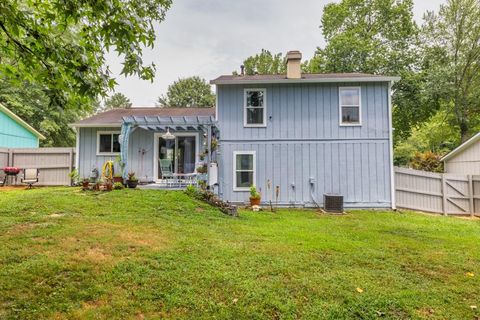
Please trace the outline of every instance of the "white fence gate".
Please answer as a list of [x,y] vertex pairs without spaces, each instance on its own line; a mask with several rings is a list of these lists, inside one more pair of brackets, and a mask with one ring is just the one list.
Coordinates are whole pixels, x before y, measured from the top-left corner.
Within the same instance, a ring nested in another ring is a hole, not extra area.
[[65,185],[71,185],[71,180],[68,174],[74,169],[75,155],[75,148],[24,148],[6,149],[0,148],[0,168],[7,166],[17,167],[22,169],[31,168],[35,168],[39,169],[39,181],[38,185],[52,186]]
[[395,180],[396,202],[397,207],[402,208],[445,214],[446,215],[463,215],[480,216],[480,176],[470,175],[458,175],[427,172],[417,170],[395,167]]

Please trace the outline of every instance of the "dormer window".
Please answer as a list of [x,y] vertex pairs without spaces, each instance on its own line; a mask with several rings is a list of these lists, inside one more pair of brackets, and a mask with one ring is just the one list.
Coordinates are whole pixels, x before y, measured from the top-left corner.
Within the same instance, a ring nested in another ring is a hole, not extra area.
[[342,126],[357,126],[361,125],[361,87],[339,87],[339,102],[340,124]]
[[244,127],[266,127],[266,89],[245,89],[244,94]]

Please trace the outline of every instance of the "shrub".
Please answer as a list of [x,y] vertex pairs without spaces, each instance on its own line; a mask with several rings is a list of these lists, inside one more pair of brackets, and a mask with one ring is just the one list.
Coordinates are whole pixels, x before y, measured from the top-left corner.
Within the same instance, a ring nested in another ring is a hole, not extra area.
[[114,182],[113,189],[116,190],[120,190],[124,189],[124,187],[122,183],[118,182],[116,182],[115,184]]
[[411,159],[409,164],[412,169],[421,170],[433,172],[439,172],[439,173],[443,172],[443,164],[440,160],[441,156],[438,154],[429,151],[422,153],[417,151],[412,159]]

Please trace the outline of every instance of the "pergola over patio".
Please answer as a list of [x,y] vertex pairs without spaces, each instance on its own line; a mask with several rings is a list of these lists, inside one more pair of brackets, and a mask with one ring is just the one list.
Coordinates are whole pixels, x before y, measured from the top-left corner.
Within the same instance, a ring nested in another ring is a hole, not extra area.
[[129,139],[132,132],[139,128],[154,132],[165,132],[170,131],[179,133],[184,132],[194,131],[206,133],[207,137],[207,154],[206,158],[207,166],[207,181],[209,181],[210,171],[212,138],[213,134],[218,135],[217,122],[214,116],[124,116],[122,119],[121,134],[119,138],[119,141],[121,145],[121,160],[127,167],[128,163],[128,155]]

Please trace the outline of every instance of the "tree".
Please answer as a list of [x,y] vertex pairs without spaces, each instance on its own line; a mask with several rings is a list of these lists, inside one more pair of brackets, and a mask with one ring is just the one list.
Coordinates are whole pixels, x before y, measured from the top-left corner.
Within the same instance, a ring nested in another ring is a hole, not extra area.
[[211,90],[211,86],[203,79],[197,76],[179,79],[169,86],[166,94],[159,97],[156,104],[163,107],[212,107],[215,103],[215,96]]
[[327,44],[324,48],[318,48],[313,58],[305,64],[304,68],[311,72],[362,72],[366,73],[401,76],[402,80],[394,85],[393,103],[395,107],[394,113],[395,141],[401,140],[407,137],[410,133],[411,128],[427,119],[438,109],[438,105],[430,102],[423,92],[425,83],[422,70],[419,52],[415,49],[418,45],[418,28],[413,19],[413,0],[343,0],[338,3],[331,3],[325,6],[322,18],[322,31]]
[[412,128],[411,135],[407,138],[397,143],[394,152],[394,165],[407,165],[414,159],[417,152],[423,153],[428,152],[432,152],[436,154],[446,154],[459,144],[458,128],[452,125],[454,117],[446,111],[446,108],[442,108],[426,121]]
[[117,108],[131,108],[132,104],[130,101],[128,97],[121,93],[115,93],[105,101],[102,111],[105,111]]
[[478,125],[480,118],[480,0],[449,0],[446,5],[441,5],[439,13],[428,12],[426,16],[422,34],[425,45],[425,56],[429,66],[427,77],[429,91],[436,93],[440,102],[448,107],[447,111],[454,115],[455,123],[458,127],[461,141],[465,141],[472,132],[472,128]]
[[49,97],[40,86],[29,83],[21,83],[14,86],[9,83],[4,81],[0,81],[0,103],[1,103],[44,135],[46,139],[40,140],[40,145],[44,147],[70,147],[75,145],[75,133],[68,125],[88,115],[93,109],[93,105],[83,105],[81,109],[77,108],[70,108],[64,109],[58,106],[49,103]]
[[63,107],[72,106],[77,107],[94,100],[100,95],[105,95],[109,89],[113,89],[115,81],[104,61],[108,50],[115,50],[123,59],[122,75],[137,75],[143,79],[150,80],[154,77],[154,64],[146,65],[141,58],[144,46],[153,47],[155,37],[154,22],[161,22],[171,4],[171,0],[133,0],[109,1],[63,0],[33,1],[2,0],[0,4],[0,72],[5,80],[15,85],[27,81],[43,87],[52,105]]
[[262,49],[260,54],[258,54],[249,57],[244,60],[243,63],[245,69],[244,73],[248,75],[261,74],[282,74],[286,73],[286,62],[285,58],[281,53],[273,54],[269,50]]
[[413,0],[343,0],[338,3],[331,3],[326,5],[321,19],[323,34],[327,44],[325,48],[318,48],[315,57],[310,64],[311,72],[358,72],[388,74],[396,74],[415,64],[415,56],[412,51],[414,47],[418,29],[413,19]]

